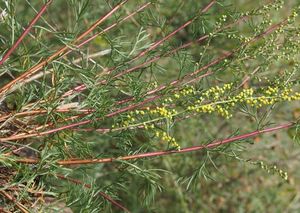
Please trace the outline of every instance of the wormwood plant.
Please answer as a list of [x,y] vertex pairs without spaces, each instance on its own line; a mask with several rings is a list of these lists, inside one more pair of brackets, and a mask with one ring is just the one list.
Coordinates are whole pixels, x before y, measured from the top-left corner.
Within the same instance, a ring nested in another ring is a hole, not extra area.
[[[240,194],[232,191],[240,180],[253,180],[258,176],[262,176],[267,186],[268,180],[275,180],[294,191],[296,173],[289,175],[287,171],[293,171],[297,168],[284,167],[284,161],[280,163],[280,155],[271,158],[268,151],[265,158],[259,150],[274,141],[277,146],[291,140],[299,142],[299,66],[300,32],[298,15],[300,8],[299,1],[215,1],[181,1],[105,0],[33,1],[2,0],[0,4],[0,164],[0,211],[9,212],[197,212],[201,209],[205,212],[226,211],[276,211],[280,208],[292,210],[297,198],[289,200],[289,196],[275,205],[273,200],[260,204],[256,201],[281,192],[264,190],[262,197],[253,196],[250,189],[245,188],[248,201],[240,202]],[[254,177],[243,168],[237,165],[246,166],[255,172]],[[289,133],[282,136],[279,131]],[[262,169],[262,173],[257,172],[258,167]],[[262,141],[259,145],[252,141]]]

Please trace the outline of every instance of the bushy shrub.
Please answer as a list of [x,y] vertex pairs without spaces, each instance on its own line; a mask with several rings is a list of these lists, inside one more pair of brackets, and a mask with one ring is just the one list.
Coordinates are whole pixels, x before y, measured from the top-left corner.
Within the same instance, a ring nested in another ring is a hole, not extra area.
[[[300,32],[298,15],[300,7],[297,1],[159,1],[115,1],[94,0],[44,1],[44,5],[37,1],[11,1],[5,0],[0,3],[0,104],[0,131],[1,211],[26,212],[32,211],[51,212],[104,212],[115,211],[152,212],[196,212],[237,211],[241,208],[247,211],[267,211],[285,209],[291,203],[288,197],[271,207],[257,201],[253,191],[258,185],[245,186],[258,179],[260,175],[283,184],[291,183],[287,171],[295,171],[279,162],[281,156],[268,152],[270,159],[262,157],[265,150],[271,150],[260,145],[273,141],[299,141],[299,62]],[[278,192],[265,189],[260,194],[262,199]],[[255,175],[246,180],[251,171],[255,171]],[[281,129],[287,129],[285,134],[277,134]],[[239,187],[246,187],[241,194]]]

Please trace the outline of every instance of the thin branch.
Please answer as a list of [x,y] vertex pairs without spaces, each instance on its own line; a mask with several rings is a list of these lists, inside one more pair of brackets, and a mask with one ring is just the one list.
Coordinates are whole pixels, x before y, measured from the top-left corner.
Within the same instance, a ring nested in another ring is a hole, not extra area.
[[[40,109],[41,110],[36,110],[20,112],[13,114],[5,114],[0,117],[0,122],[2,122],[12,117],[22,117],[33,116],[42,115],[50,112],[48,111],[50,110],[46,110]],[[58,108],[54,110],[52,110],[53,112],[62,113],[78,113],[76,112],[85,113],[91,113],[95,111],[96,110],[90,109],[86,109],[68,108],[64,109],[62,108]]]
[[[170,86],[174,86],[181,82],[182,82],[187,79],[187,83],[191,83],[199,79],[199,78],[195,76],[201,72],[202,72],[215,65],[232,56],[241,49],[250,44],[271,33],[283,25],[287,23],[285,19],[283,21],[270,27],[265,31],[242,45],[238,48],[230,52],[227,52],[222,55],[216,59],[210,62],[204,66],[200,68],[189,74],[184,75],[181,79],[174,80],[168,84],[164,84],[160,85],[153,89],[147,92],[147,95],[152,95],[165,89],[169,87]],[[240,20],[246,20],[244,19],[248,17],[244,17]],[[128,101],[126,100],[121,103],[125,103]],[[201,37],[200,40],[205,38],[206,37]],[[208,75],[212,74],[213,73],[209,72]],[[185,45],[189,45],[189,42],[188,44]],[[129,99],[132,100],[132,99],[133,98]],[[181,48],[183,47],[178,47]]]
[[39,20],[42,15],[46,10],[48,7],[52,2],[52,0],[48,0],[42,7],[40,10],[25,29],[21,35],[13,45],[6,53],[0,61],[0,66],[6,61],[13,52],[19,45],[25,37],[29,32],[35,23]]
[[[297,125],[293,122],[290,123],[282,124],[275,127],[258,130],[248,133],[221,140],[217,140],[209,144],[205,145],[201,145],[184,148],[180,150],[176,150],[158,151],[139,154],[119,157],[115,158],[111,158],[89,159],[78,159],[64,160],[60,160],[56,162],[59,165],[72,165],[93,164],[110,163],[118,161],[125,161],[144,158],[161,156],[173,154],[187,153],[191,152],[198,151],[205,149],[210,149],[237,141],[249,138],[266,133],[277,131],[283,129],[287,129]],[[31,164],[35,164],[39,163],[40,159],[32,159],[26,158],[28,159],[17,159],[16,162],[20,163]]]

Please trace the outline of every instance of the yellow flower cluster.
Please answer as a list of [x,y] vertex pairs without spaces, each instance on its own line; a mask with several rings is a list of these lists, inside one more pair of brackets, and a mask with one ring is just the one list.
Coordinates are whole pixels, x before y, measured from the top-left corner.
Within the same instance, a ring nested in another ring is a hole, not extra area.
[[208,90],[204,93],[204,96],[208,97],[207,98],[211,97],[215,100],[219,99],[221,95],[224,95],[226,91],[229,91],[232,87],[233,84],[224,84],[223,87],[218,87],[220,86],[213,87]]
[[273,87],[269,86],[266,90],[266,91],[263,92],[267,95],[274,95],[278,93],[279,89],[278,87]]
[[145,111],[143,110],[135,110],[135,114],[138,115],[145,115]]
[[172,137],[165,132],[162,132],[162,133],[158,131],[156,131],[155,135],[164,141],[169,143],[172,147],[173,148],[177,148],[175,149],[180,150],[181,147],[180,146],[176,141],[177,140],[173,137]]
[[[230,112],[236,104],[247,104],[253,107],[259,108],[267,105],[271,105],[277,102],[284,101],[289,101],[300,100],[300,92],[295,92],[289,87],[293,85],[287,85],[281,86],[279,82],[273,82],[275,86],[269,86],[265,88],[259,88],[257,92],[253,88],[245,89],[234,95],[232,89],[233,84],[226,84],[220,87],[221,86],[212,87],[200,96],[193,87],[187,87],[179,91],[175,94],[164,99],[168,104],[172,104],[172,108],[167,104],[151,109],[148,107],[144,109],[140,109],[129,113],[117,127],[124,129],[131,128],[138,128],[142,127],[146,130],[155,129],[154,123],[161,122],[165,119],[171,119],[177,116],[192,112],[201,113],[215,113],[227,119],[233,116]],[[180,147],[174,138],[165,132],[159,130],[154,133],[160,139],[169,143],[173,148],[180,149]],[[184,105],[181,111],[176,110],[180,105],[176,106],[176,109],[172,109],[175,101],[183,99],[185,101],[179,103]],[[188,104],[186,103],[187,95],[192,96],[188,100]]]
[[201,97],[197,100],[191,105],[187,106],[186,111],[193,111],[199,113],[211,113],[215,112],[223,117],[228,118],[232,117],[229,111],[230,108],[234,106],[238,103],[245,103],[253,107],[262,107],[266,105],[271,105],[279,101],[287,101],[300,100],[300,92],[293,92],[293,90],[289,88],[282,89],[280,90],[278,86],[268,87],[261,92],[262,96],[255,96],[252,88],[242,90],[238,95],[232,96],[225,93],[232,88],[232,84],[226,84],[222,87],[215,87],[211,88],[204,93],[205,98]]
[[171,118],[178,112],[174,109],[170,109],[172,110],[165,108],[167,107],[156,107],[155,109],[151,110],[150,109],[150,114],[155,114],[153,115],[158,114],[160,116],[167,118]]
[[208,104],[197,106],[189,106],[188,105],[187,110],[192,111],[194,111],[198,113],[207,113],[212,114],[210,113],[216,112],[220,115],[228,119],[232,116],[227,109],[220,104],[215,104],[211,103],[213,104]]
[[144,122],[143,125],[145,130],[150,129],[154,129],[155,128],[154,124],[148,124]]
[[196,106],[198,105],[193,106],[189,106],[188,105],[187,110],[191,111],[200,112],[207,113],[211,113],[215,111],[215,109],[212,104],[204,104],[206,105]]
[[173,103],[173,99],[170,97],[166,98],[165,98],[163,103],[162,104],[163,106],[167,106],[165,105],[169,104]]
[[252,106],[261,107],[265,105],[271,105],[279,101],[287,101],[300,100],[300,93],[296,92],[294,93],[292,89],[288,88],[283,89],[280,93],[278,88],[277,86],[273,87],[268,86],[262,93],[266,95],[264,95],[256,97],[253,97],[253,93],[254,93],[253,89],[251,89],[245,90],[238,95],[232,98],[232,101],[236,103],[238,102],[242,103],[243,102],[248,104]]
[[126,120],[123,121],[121,125],[116,125],[122,127],[127,127],[132,123],[136,121],[136,120],[133,116],[132,118],[132,113],[126,116]]
[[186,87],[178,92],[174,94],[174,98],[177,99],[178,99],[183,96],[183,97],[188,95],[195,94],[196,94],[195,88],[192,86],[188,86],[190,87]]
[[278,168],[276,165],[272,166],[267,165],[263,162],[262,161],[258,162],[258,163],[262,169],[266,170],[269,173],[275,173],[279,174],[280,177],[287,181],[288,179],[288,173],[284,171],[283,170]]
[[298,15],[297,11],[293,11],[293,12],[288,18],[288,23],[290,23],[290,24],[294,22],[296,19],[296,18]]
[[235,101],[239,102],[248,98],[252,96],[254,92],[255,91],[251,88],[249,89],[245,89],[236,96],[235,95],[234,100],[237,100]]
[[270,105],[274,104],[277,100],[277,98],[275,97],[271,97],[269,98],[265,96],[261,96],[257,98],[257,102],[256,105],[254,104],[253,106],[263,107],[261,106],[265,105]]
[[294,91],[291,89],[287,89],[289,88],[285,89],[281,92],[280,96],[282,100],[289,101],[294,100],[292,99],[297,100],[297,95],[289,95]]
[[222,105],[217,105],[216,108],[216,112],[223,117],[227,118],[228,120],[231,116],[232,118],[232,116],[227,109],[221,106]]
[[252,98],[254,97],[249,97],[246,101],[245,99],[246,104],[247,104],[253,107],[256,106],[262,107],[262,104],[258,102],[262,100],[256,99]]

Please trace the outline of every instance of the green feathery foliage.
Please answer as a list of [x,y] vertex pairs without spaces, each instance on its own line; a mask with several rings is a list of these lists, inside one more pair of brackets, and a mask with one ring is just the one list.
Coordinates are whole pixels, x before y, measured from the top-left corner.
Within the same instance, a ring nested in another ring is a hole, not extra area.
[[[298,119],[300,110],[299,69],[300,32],[299,21],[300,4],[296,1],[237,1],[233,0],[191,1],[98,0],[38,1],[3,0],[0,5],[0,211],[9,212],[194,212],[200,209],[204,212],[240,212],[294,211],[299,200],[296,167],[299,163],[295,161],[300,139]],[[283,143],[284,155],[273,149]]]

